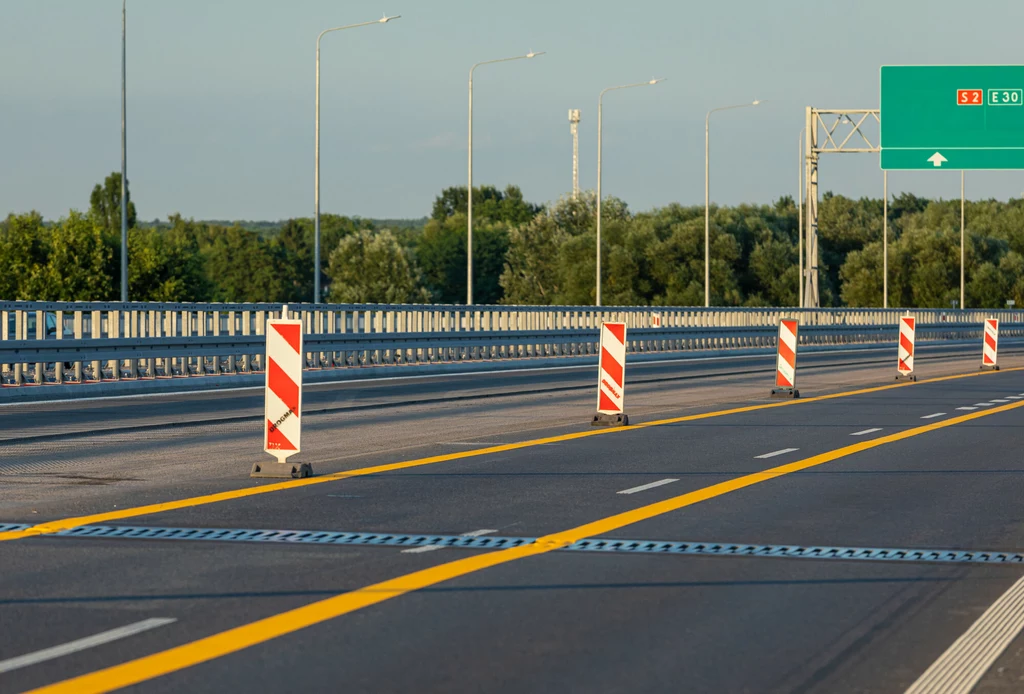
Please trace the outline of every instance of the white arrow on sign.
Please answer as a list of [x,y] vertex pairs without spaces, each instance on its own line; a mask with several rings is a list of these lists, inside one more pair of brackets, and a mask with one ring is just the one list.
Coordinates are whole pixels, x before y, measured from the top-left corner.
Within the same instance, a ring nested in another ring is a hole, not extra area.
[[930,156],[927,161],[931,162],[936,167],[941,167],[943,163],[948,161],[941,153],[937,152]]

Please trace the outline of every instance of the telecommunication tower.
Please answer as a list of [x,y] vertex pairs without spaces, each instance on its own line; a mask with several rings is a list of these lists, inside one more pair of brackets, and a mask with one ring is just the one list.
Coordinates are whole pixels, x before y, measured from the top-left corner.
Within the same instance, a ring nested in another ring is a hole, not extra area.
[[570,128],[573,140],[572,168],[573,200],[578,199],[579,193],[578,131],[578,127],[580,120],[580,109],[570,109],[568,113]]

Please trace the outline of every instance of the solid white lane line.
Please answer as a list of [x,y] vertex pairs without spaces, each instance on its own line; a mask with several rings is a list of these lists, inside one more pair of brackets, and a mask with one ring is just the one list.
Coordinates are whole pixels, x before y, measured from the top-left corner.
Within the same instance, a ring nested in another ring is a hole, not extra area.
[[974,406],[965,406],[961,407],[958,407],[957,410],[966,411],[973,411],[979,409],[978,407]]
[[975,403],[975,406],[982,407],[992,406],[995,403],[987,402],[982,402],[980,403]]
[[764,454],[763,455],[755,456],[755,459],[765,459],[792,452],[799,450],[798,448],[786,448],[783,449]]
[[882,430],[882,428],[872,428],[856,432],[849,434],[852,436],[861,436],[877,432]]
[[919,418],[924,419],[928,419],[935,418],[937,417],[946,415],[948,413],[942,412],[939,412],[928,415],[926,415]]
[[647,490],[679,481],[678,479],[672,478],[668,478],[662,480],[624,490],[618,491],[617,494],[631,494]]
[[1021,578],[980,616],[975,623],[961,636],[906,690],[906,694],[968,694],[1000,655],[1024,628],[1024,578]]
[[177,621],[175,618],[152,618],[138,622],[52,647],[9,659],[0,661],[0,673],[4,673],[64,656],[118,640]]
[[1008,399],[993,399],[992,402],[995,403],[1005,404],[1010,402],[1010,400]]
[[[423,553],[443,549],[444,547],[440,545],[425,545],[423,546],[402,550],[401,553]],[[497,532],[497,529],[481,529],[460,534],[466,537],[477,537]]]

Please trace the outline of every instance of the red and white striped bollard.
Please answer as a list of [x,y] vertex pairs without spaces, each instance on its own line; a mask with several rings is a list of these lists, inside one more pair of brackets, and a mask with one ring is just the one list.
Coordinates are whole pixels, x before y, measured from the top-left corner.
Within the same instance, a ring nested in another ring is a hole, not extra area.
[[999,327],[999,319],[988,319],[984,321],[983,340],[983,356],[982,369],[999,370],[997,359]]
[[597,413],[592,420],[593,426],[628,426],[628,416],[624,412],[624,392],[626,353],[626,324],[621,322],[603,322],[600,333]]
[[775,385],[771,392],[772,397],[784,397],[799,398],[799,392],[796,387],[796,359],[798,347],[798,321],[793,319],[782,319],[779,324],[779,331],[777,343],[777,351]]
[[916,330],[916,318],[909,316],[900,317],[898,352],[898,373],[895,380],[907,379],[915,382],[918,378],[914,373],[914,366]]
[[313,471],[308,463],[288,463],[287,459],[301,451],[302,383],[304,360],[302,320],[288,318],[288,308],[286,304],[282,309],[282,319],[267,319],[266,328],[264,451],[278,459],[276,463],[265,464],[255,463],[251,473],[251,477],[299,478],[311,476]]

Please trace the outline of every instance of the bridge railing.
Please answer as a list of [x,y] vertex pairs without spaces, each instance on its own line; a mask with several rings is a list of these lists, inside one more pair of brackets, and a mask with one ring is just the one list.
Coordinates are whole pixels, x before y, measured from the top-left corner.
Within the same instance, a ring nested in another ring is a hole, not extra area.
[[[833,309],[811,310],[768,308],[712,309],[685,307],[584,307],[292,304],[289,312],[305,321],[307,368],[316,369],[594,355],[600,321],[617,320],[628,324],[631,352],[661,352],[774,347],[778,320],[795,317],[801,323],[801,344],[839,345],[893,341],[898,320],[906,312],[896,309]],[[97,303],[75,302],[0,302],[0,383],[16,386],[261,373],[266,320],[281,315],[282,304]],[[1000,318],[1002,336],[1024,335],[1024,310],[913,310],[919,322],[919,339],[980,339],[981,323],[984,318]]]

